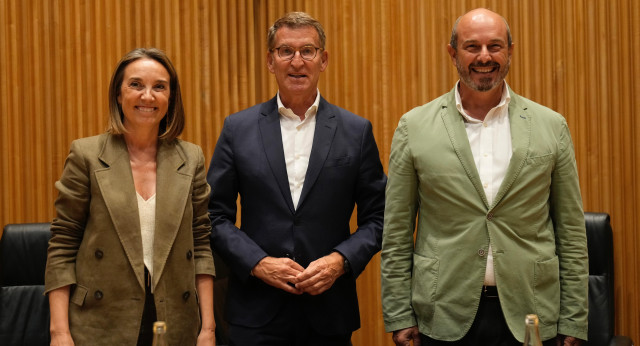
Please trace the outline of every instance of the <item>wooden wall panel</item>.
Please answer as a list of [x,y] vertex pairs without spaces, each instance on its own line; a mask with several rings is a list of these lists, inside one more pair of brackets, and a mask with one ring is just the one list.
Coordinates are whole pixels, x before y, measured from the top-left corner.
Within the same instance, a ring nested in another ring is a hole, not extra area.
[[[636,119],[640,105],[640,64],[636,63],[640,50],[640,2],[629,0],[397,0],[253,0],[235,1],[213,0],[94,0],[0,0],[0,224],[50,221],[54,214],[53,204],[56,194],[53,184],[58,178],[72,139],[104,132],[108,116],[107,89],[113,68],[122,55],[137,46],[154,46],[164,49],[172,59],[180,76],[188,122],[182,137],[202,146],[208,163],[226,115],[273,97],[278,87],[266,67],[266,31],[273,21],[289,10],[308,11],[325,25],[330,65],[321,78],[320,91],[328,100],[372,120],[383,164],[387,165],[391,138],[401,114],[450,90],[458,77],[445,52],[454,18],[475,7],[488,7],[507,17],[516,44],[508,81],[515,91],[562,113],[567,119],[574,139],[585,209],[611,213],[614,231],[617,332],[640,339],[640,291],[638,218],[639,212],[640,122]],[[379,256],[375,257],[358,281],[363,327],[353,336],[354,345],[391,345],[390,336],[384,333],[381,316],[379,277]]]

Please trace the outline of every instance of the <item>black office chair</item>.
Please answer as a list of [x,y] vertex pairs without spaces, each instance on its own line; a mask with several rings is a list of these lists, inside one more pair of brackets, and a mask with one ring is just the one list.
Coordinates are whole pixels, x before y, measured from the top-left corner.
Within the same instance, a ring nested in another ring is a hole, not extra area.
[[614,335],[615,308],[614,293],[613,238],[609,215],[605,213],[595,213],[585,212],[585,219],[587,235],[589,262],[589,310],[588,321],[589,325],[587,345],[602,346],[630,346],[634,343],[629,337]]
[[49,311],[48,298],[43,295],[44,289],[44,276],[46,263],[48,242],[50,237],[50,225],[46,223],[32,223],[30,224],[11,224],[5,226],[0,242],[0,345],[41,345],[45,346],[50,344],[49,323]]

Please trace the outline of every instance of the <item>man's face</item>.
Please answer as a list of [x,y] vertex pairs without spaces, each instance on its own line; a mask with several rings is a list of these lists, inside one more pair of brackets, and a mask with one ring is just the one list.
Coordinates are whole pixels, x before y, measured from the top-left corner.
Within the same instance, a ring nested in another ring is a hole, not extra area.
[[455,50],[449,46],[448,50],[452,60],[458,71],[461,82],[468,87],[477,91],[488,91],[501,85],[509,70],[511,57],[512,47],[508,45],[506,26],[502,18],[492,13],[484,13],[470,13],[460,20],[457,30],[458,44]]
[[[280,94],[283,99],[290,99],[294,97],[312,97],[316,92],[320,74],[326,69],[328,62],[328,53],[324,50],[320,49],[312,60],[305,60],[300,56],[300,52],[296,52],[292,60],[283,59],[278,55],[277,49],[267,53],[267,64],[270,72],[274,74],[278,85]],[[286,46],[296,49],[306,46],[320,47],[320,43],[319,36],[315,28],[308,26],[297,28],[282,27],[276,31],[275,38],[275,43],[274,48],[278,48]]]

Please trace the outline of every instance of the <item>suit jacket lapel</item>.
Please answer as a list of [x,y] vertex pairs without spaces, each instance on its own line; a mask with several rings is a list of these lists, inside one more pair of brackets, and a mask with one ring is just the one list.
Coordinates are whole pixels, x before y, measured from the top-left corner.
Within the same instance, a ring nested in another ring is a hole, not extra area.
[[463,117],[458,111],[455,104],[455,90],[451,90],[449,97],[445,98],[447,101],[441,107],[440,115],[444,123],[447,132],[454,150],[459,159],[462,166],[475,189],[487,208],[489,207],[488,201],[481,183],[475,162],[473,156],[466,131]]
[[333,109],[329,103],[321,97],[320,102],[316,116],[316,123],[315,130],[310,157],[303,187],[298,205],[298,207],[302,206],[306,197],[315,183],[326,160],[337,128],[337,119]]
[[293,214],[295,210],[289,185],[284,154],[280,124],[276,99],[275,97],[264,104],[261,109],[261,116],[259,120],[259,126],[263,147],[270,167],[273,173],[280,190],[287,205]]
[[183,216],[190,194],[190,186],[193,179],[193,175],[180,171],[186,161],[177,147],[175,141],[169,142],[161,141],[157,154],[156,187],[156,216],[154,240],[154,271],[153,276],[154,286],[158,282],[182,222]]
[[137,200],[129,158],[125,142],[122,136],[107,135],[107,139],[98,158],[108,167],[95,172],[96,180],[118,236],[130,263],[136,274],[141,288],[144,288],[144,265],[142,253],[142,244]]
[[503,181],[494,200],[493,206],[497,205],[509,190],[514,183],[520,172],[525,162],[529,149],[531,133],[531,117],[527,110],[526,106],[522,103],[520,98],[510,89],[511,100],[509,106],[509,118],[513,153]]

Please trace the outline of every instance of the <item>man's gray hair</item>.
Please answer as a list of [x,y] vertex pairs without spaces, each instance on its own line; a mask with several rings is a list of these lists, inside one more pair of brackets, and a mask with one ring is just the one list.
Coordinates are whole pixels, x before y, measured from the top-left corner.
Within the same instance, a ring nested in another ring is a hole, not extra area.
[[276,31],[282,27],[295,28],[310,26],[317,30],[320,41],[320,48],[324,50],[325,46],[326,38],[322,24],[305,12],[289,12],[282,17],[275,21],[273,25],[268,30],[267,37],[268,49],[270,50],[274,49]]

